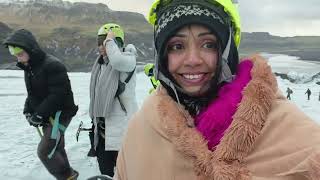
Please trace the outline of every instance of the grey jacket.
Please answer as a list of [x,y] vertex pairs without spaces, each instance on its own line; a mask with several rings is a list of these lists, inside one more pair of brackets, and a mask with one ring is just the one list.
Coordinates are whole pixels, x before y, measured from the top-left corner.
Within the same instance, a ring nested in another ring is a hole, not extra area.
[[[121,145],[121,141],[127,127],[128,122],[131,116],[136,112],[138,108],[135,91],[136,87],[136,73],[135,71],[130,80],[126,85],[125,91],[120,95],[120,99],[126,109],[127,113],[124,112],[119,102],[118,98],[114,98],[114,100],[112,103],[110,113],[107,114],[105,118],[105,150],[119,150]],[[120,50],[114,41],[109,41],[105,44],[106,46],[106,50],[109,61],[108,66],[112,66],[112,68],[118,70],[120,75],[120,81],[124,83],[128,76],[128,72],[132,72],[136,66],[136,49],[132,44],[128,44],[124,49],[124,51]],[[92,91],[93,89],[89,89]]]

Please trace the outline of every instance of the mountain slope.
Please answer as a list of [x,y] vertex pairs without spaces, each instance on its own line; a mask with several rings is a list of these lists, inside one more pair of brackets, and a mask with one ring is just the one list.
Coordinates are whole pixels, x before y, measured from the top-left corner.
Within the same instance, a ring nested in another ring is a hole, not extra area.
[[[10,61],[11,57],[7,49],[5,48],[1,45],[0,46],[0,63],[2,64],[13,63]],[[2,43],[2,42],[12,30],[12,29],[8,27],[9,26],[1,22],[0,23],[0,43]],[[6,66],[8,66],[7,64]]]
[[55,1],[38,0],[27,2],[20,2],[0,3],[0,21],[8,25],[13,29],[24,28],[31,30],[37,38],[45,51],[53,54],[61,59],[68,65],[70,70],[81,71],[88,71],[97,55],[96,34],[99,27],[103,24],[111,22],[115,22],[123,27],[125,31],[125,39],[126,43],[131,43],[135,45],[138,51],[138,61],[141,62],[152,59],[153,55],[152,46],[153,33],[151,25],[148,24],[144,16],[141,14],[129,12],[113,11],[103,4],[81,3],[73,3],[62,1]]
[[320,45],[320,36],[307,36],[285,37],[273,36],[266,32],[255,32],[253,33],[242,33],[242,39],[240,47],[240,51],[245,55],[256,52],[265,52],[277,54],[285,54],[299,57],[304,60],[309,60],[320,61],[320,51],[319,53]]

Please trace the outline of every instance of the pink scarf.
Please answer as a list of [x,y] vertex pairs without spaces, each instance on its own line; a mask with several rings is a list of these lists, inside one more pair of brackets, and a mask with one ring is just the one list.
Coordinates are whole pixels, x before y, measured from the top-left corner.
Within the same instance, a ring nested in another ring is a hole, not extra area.
[[251,71],[253,64],[250,60],[246,60],[241,62],[238,66],[238,70],[236,74],[236,78],[230,83],[226,84],[219,89],[218,96],[209,104],[207,108],[202,110],[195,118],[196,126],[198,130],[205,138],[208,142],[208,148],[212,151],[219,144],[221,139],[223,136],[225,131],[231,123],[233,119],[233,117],[242,98],[242,92],[251,79]]

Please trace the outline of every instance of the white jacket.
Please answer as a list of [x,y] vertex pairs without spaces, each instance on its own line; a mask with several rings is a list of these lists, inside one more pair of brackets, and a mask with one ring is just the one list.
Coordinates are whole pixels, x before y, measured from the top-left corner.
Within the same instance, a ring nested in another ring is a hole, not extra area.
[[[127,128],[128,122],[132,115],[137,111],[138,107],[135,90],[136,86],[136,73],[135,71],[130,80],[126,86],[125,90],[120,96],[121,101],[126,108],[127,114],[123,111],[117,98],[116,97],[112,107],[111,113],[105,119],[105,150],[119,150],[121,145],[122,139],[124,135]],[[105,44],[106,46],[106,50],[110,65],[117,70],[120,71],[120,81],[124,83],[128,76],[128,72],[132,72],[136,66],[136,50],[133,44],[128,44],[123,51],[120,50],[114,41],[109,41]]]

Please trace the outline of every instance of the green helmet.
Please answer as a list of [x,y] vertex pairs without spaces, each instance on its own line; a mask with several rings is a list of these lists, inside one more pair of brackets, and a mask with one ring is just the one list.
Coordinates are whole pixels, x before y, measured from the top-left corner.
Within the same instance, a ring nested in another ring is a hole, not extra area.
[[8,47],[10,54],[15,56],[22,52],[24,50],[22,48],[14,46],[9,45]]
[[113,32],[114,32],[116,38],[121,40],[123,44],[124,42],[124,32],[120,25],[112,23],[107,23],[109,24],[105,24],[99,28],[98,32],[98,36],[106,36],[110,30]]
[[144,71],[147,76],[153,76],[154,63],[153,65],[153,63],[149,63],[144,66]]

